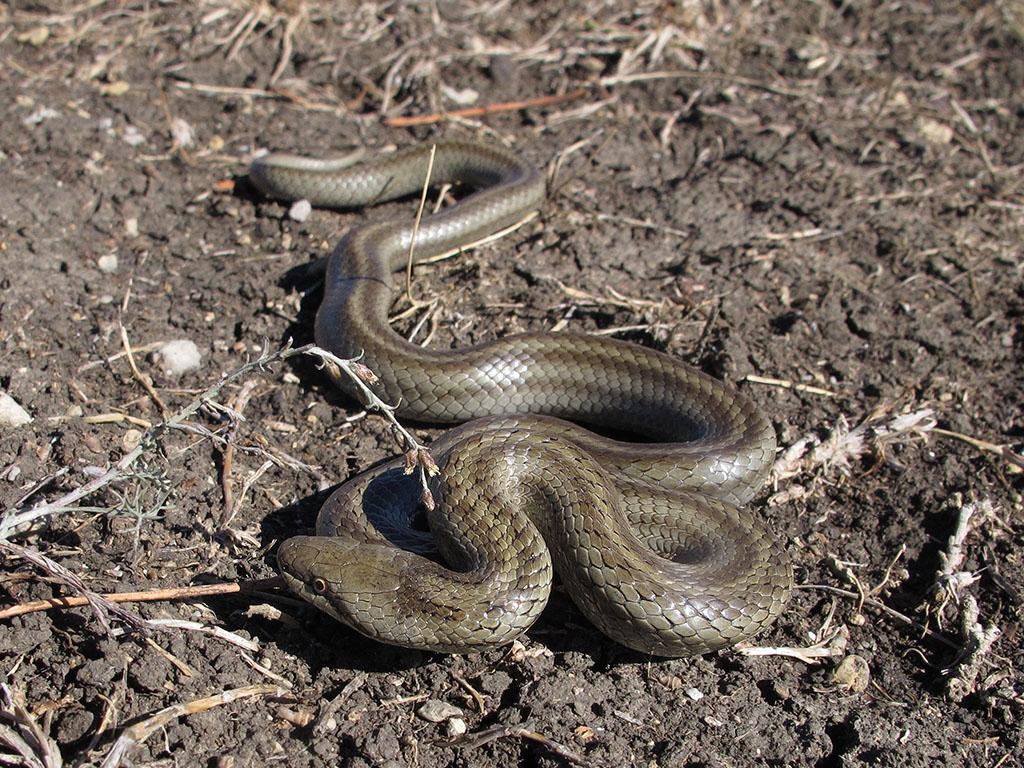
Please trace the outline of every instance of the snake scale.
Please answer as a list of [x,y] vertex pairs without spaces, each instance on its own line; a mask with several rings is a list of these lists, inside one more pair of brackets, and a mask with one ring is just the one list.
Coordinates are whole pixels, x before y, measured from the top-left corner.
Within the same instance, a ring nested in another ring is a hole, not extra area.
[[[437,506],[422,519],[419,479],[406,474],[401,457],[358,476],[336,490],[319,513],[315,536],[292,537],[279,546],[278,565],[295,593],[369,638],[402,646],[445,652],[466,652],[507,644],[533,625],[549,599],[554,572],[586,618],[611,638],[645,654],[681,656],[727,647],[764,628],[778,616],[792,589],[790,560],[762,522],[742,507],[765,481],[775,449],[774,430],[751,403],[735,390],[666,354],[631,343],[573,333],[527,333],[455,350],[425,349],[404,339],[389,326],[388,313],[396,293],[394,275],[406,262],[415,231],[412,222],[383,222],[356,227],[342,239],[328,261],[323,299],[314,324],[317,344],[342,358],[359,358],[380,377],[373,390],[406,418],[429,423],[470,422],[447,433],[430,447],[441,472],[430,483]],[[456,204],[424,217],[414,240],[417,258],[431,257],[499,231],[540,207],[545,195],[544,178],[511,151],[472,143],[437,142],[429,177],[432,185],[461,184],[473,190]],[[364,206],[417,193],[428,176],[429,144],[364,161],[322,160],[275,154],[254,160],[249,177],[264,195],[333,208]],[[589,431],[578,423],[612,434],[640,435],[644,442],[626,442]]]

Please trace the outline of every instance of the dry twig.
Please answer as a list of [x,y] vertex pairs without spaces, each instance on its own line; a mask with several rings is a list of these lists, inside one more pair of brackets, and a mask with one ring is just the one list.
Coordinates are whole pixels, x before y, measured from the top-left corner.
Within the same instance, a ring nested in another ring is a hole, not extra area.
[[961,433],[936,427],[933,432],[938,435],[963,442],[981,451],[997,455],[1011,465],[1017,471],[1024,470],[1024,456],[1012,450],[1010,446],[997,444]]
[[964,503],[961,494],[953,494],[952,505],[957,511],[957,519],[956,526],[947,543],[946,550],[939,553],[940,566],[932,592],[933,596],[930,608],[941,628],[947,607],[951,605],[956,607],[954,613],[959,614],[959,606],[963,599],[962,591],[978,581],[978,575],[962,568],[967,555],[965,544],[975,518],[979,513],[983,520],[995,515],[995,510],[990,500],[984,499],[978,502]]
[[[279,576],[266,579],[217,584],[200,585],[129,592],[107,593],[98,595],[104,600],[113,603],[188,600],[211,596],[241,593],[246,594],[256,593],[287,586]],[[67,596],[23,603],[0,610],[0,621],[22,615],[58,608],[80,607],[89,604],[89,599],[84,596]],[[150,624],[161,623],[161,620],[150,620]]]
[[407,127],[427,125],[441,122],[447,119],[480,117],[492,114],[510,111],[518,111],[534,107],[550,106],[576,100],[586,95],[586,89],[577,89],[567,93],[536,97],[517,101],[499,103],[475,107],[462,108],[442,113],[435,113],[426,115],[404,116],[389,117],[384,120],[385,124],[394,127]]
[[934,616],[940,629],[950,613],[957,626],[963,646],[955,663],[947,670],[946,693],[951,700],[960,702],[975,690],[976,681],[983,659],[1001,634],[1001,630],[995,625],[984,626],[980,621],[980,609],[974,596],[966,593],[967,589],[978,581],[978,575],[962,568],[967,557],[966,541],[973,528],[995,517],[995,506],[987,499],[965,504],[960,494],[955,494],[951,504],[957,511],[956,525],[947,543],[946,549],[939,554],[940,566],[936,576],[932,599],[927,607],[928,613]]
[[163,709],[125,729],[116,741],[101,764],[101,768],[115,768],[125,762],[130,751],[141,744],[155,732],[181,717],[207,711],[213,708],[254,696],[283,695],[288,691],[280,686],[264,684],[241,687],[223,692],[219,694],[168,707]]
[[393,432],[398,439],[406,459],[406,475],[418,470],[422,489],[421,498],[427,509],[433,509],[435,503],[428,484],[428,478],[437,475],[439,469],[430,452],[416,440],[412,433],[403,426],[394,415],[397,405],[388,404],[378,397],[369,386],[379,381],[376,374],[369,368],[355,360],[348,360],[340,358],[328,351],[311,344],[297,349],[296,351],[319,357],[334,378],[339,379],[341,371],[353,382],[361,395],[365,406],[379,413],[390,422]]
[[528,740],[539,744],[558,756],[576,765],[589,766],[595,764],[564,745],[537,732],[524,727],[512,727],[499,725],[468,735],[457,742],[461,746],[468,748],[476,748],[500,739],[512,737]]

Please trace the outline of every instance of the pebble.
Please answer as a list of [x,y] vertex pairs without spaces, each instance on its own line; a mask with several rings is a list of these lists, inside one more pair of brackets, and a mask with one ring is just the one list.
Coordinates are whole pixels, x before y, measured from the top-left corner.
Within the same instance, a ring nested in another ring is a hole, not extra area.
[[138,146],[146,142],[146,138],[136,126],[132,125],[129,125],[125,127],[122,139],[132,147]]
[[0,392],[0,427],[17,427],[31,422],[32,418],[26,410],[16,401],[11,396],[4,392]]
[[118,258],[116,254],[109,254],[98,257],[97,261],[97,265],[100,271],[106,274],[111,274],[116,272],[118,268]]
[[174,143],[181,147],[189,147],[193,145],[194,141],[194,132],[190,124],[182,118],[178,117],[173,119],[171,123],[171,132]]
[[143,434],[139,429],[128,429],[124,434],[122,438],[122,448],[125,452],[129,452],[138,447],[142,440]]
[[686,696],[695,702],[700,700],[705,696],[699,689],[692,687],[685,689]]
[[925,141],[931,144],[940,145],[949,144],[952,140],[954,133],[952,128],[938,121],[928,118],[923,117],[918,120],[916,125],[918,132]]
[[50,108],[44,107],[40,107],[22,121],[25,126],[34,126],[39,124],[46,120],[56,118],[60,116],[60,112]]
[[447,722],[447,731],[449,737],[454,738],[464,735],[468,730],[466,722],[462,718],[454,717]]
[[441,89],[444,96],[458,106],[468,106],[474,104],[479,100],[480,96],[479,92],[471,88],[460,89],[455,89],[442,84]]
[[427,699],[417,710],[417,715],[424,720],[435,723],[439,723],[461,715],[462,711],[453,705],[436,699]]
[[301,223],[306,221],[310,216],[312,209],[311,203],[307,200],[304,199],[294,202],[289,210],[289,217],[294,221]]
[[866,690],[870,681],[870,669],[867,661],[862,657],[856,654],[850,654],[843,659],[833,672],[832,681],[837,687],[853,693],[861,693]]
[[157,351],[155,356],[162,370],[169,376],[177,376],[198,369],[201,363],[201,354],[192,340],[181,339],[168,342],[161,347]]

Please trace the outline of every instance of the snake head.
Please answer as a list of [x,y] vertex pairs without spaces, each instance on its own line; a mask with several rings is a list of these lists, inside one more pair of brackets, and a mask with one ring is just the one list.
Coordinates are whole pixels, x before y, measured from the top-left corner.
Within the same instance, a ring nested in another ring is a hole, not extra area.
[[366,622],[372,606],[387,602],[389,594],[397,592],[400,586],[399,575],[391,548],[333,537],[300,536],[291,538],[281,544],[277,556],[279,568],[291,590],[319,609],[362,632],[366,633]]

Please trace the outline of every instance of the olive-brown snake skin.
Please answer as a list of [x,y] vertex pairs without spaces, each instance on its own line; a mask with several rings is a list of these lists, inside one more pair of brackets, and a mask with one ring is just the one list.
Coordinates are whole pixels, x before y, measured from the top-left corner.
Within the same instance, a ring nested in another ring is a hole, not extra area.
[[[387,315],[395,294],[393,273],[405,264],[413,234],[412,221],[359,226],[342,239],[328,263],[324,295],[314,326],[317,344],[344,358],[359,358],[381,378],[373,389],[386,401],[400,404],[397,415],[422,422],[451,423],[477,419],[445,435],[431,447],[441,471],[430,486],[438,507],[426,513],[430,531],[416,524],[421,509],[419,478],[405,475],[401,458],[354,478],[332,495],[319,514],[315,536],[292,537],[281,545],[277,561],[291,588],[316,606],[373,639],[403,646],[460,653],[509,643],[531,626],[548,601],[554,570],[581,611],[608,636],[638,651],[670,657],[701,653],[735,644],[774,621],[788,598],[792,577],[788,556],[756,517],[741,508],[764,482],[776,445],[771,427],[743,395],[672,357],[635,344],[580,334],[534,333],[505,337],[467,349],[431,351],[409,342],[390,328]],[[542,176],[510,152],[473,143],[438,142],[430,183],[462,183],[475,190],[461,201],[423,219],[414,244],[418,259],[433,256],[505,228],[541,206],[545,192]],[[267,196],[339,208],[367,205],[418,192],[427,178],[429,144],[357,164],[272,155],[253,162],[250,178]],[[570,422],[641,436],[649,442],[627,443],[596,435]]]

